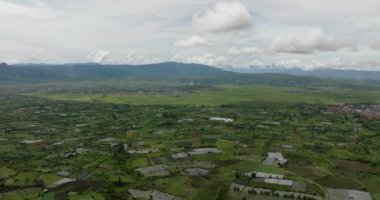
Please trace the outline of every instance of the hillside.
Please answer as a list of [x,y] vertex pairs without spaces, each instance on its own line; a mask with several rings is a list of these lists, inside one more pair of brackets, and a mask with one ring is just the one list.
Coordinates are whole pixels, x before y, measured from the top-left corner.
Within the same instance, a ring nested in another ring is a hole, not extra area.
[[310,70],[303,70],[299,68],[290,68],[268,67],[252,67],[245,69],[238,69],[229,67],[225,69],[228,70],[243,73],[252,73],[256,74],[267,73],[277,73],[294,75],[301,76],[315,77],[320,78],[329,79],[352,80],[367,80],[380,81],[380,71],[374,71],[352,70],[341,70],[335,69],[325,68]]
[[43,64],[39,65],[24,65],[2,66],[0,69],[0,80],[28,81],[64,80],[98,80],[127,79],[150,80],[177,79],[188,78],[186,79],[196,78],[200,79],[205,78],[214,78],[218,77],[229,76],[234,73],[203,65],[172,63],[165,63],[145,65],[103,65],[91,63],[84,64],[47,65]]
[[48,65],[44,64],[22,65],[2,65],[0,68],[0,81],[5,82],[17,83],[63,81],[63,82],[80,81],[105,81],[112,80],[135,81],[179,81],[194,82],[202,84],[248,84],[298,86],[323,85],[353,85],[358,86],[379,85],[379,83],[371,81],[347,81],[325,80],[315,77],[310,77],[293,75],[282,73],[258,73],[254,74],[233,72],[209,66],[197,64],[187,64],[170,62],[165,63],[142,65],[103,65],[91,63],[81,64]]

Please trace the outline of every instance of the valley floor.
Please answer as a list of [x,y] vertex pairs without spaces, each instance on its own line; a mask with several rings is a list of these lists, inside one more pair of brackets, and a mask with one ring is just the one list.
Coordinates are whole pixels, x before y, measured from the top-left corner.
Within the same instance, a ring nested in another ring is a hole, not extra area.
[[70,200],[83,199],[259,199],[267,200],[288,199],[342,200],[357,195],[361,200],[380,199],[380,154],[379,150],[380,128],[380,91],[371,87],[302,86],[297,87],[257,85],[192,85],[176,82],[129,82],[112,81],[108,82],[64,82],[0,85],[0,199]]

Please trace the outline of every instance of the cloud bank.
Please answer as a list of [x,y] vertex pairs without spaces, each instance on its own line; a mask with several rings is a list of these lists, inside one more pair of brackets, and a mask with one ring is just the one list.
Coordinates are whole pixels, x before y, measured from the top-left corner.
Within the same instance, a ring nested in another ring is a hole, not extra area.
[[169,61],[175,58],[179,61],[201,63],[219,66],[242,67],[258,65],[299,66],[304,68],[328,66],[351,67],[358,69],[371,69],[380,70],[380,0],[280,0],[167,0],[163,1],[145,0],[111,0],[107,1],[97,0],[0,0],[0,60],[12,63],[65,63],[92,62],[118,64],[138,64]]
[[192,22],[193,26],[200,30],[214,32],[228,32],[241,30],[248,29],[252,27],[252,19],[251,15],[249,11],[241,2],[237,1],[224,1],[216,4],[214,8],[206,11],[205,13],[195,15]]
[[228,51],[228,55],[236,56],[243,55],[252,55],[264,53],[262,52],[264,51],[258,48],[252,47],[245,47],[243,48],[230,48]]
[[178,40],[175,42],[175,46],[178,47],[191,47],[202,46],[207,45],[208,41],[204,38],[197,36],[193,36],[182,40]]
[[298,31],[290,33],[285,35],[281,35],[274,39],[269,49],[273,52],[278,52],[300,54],[309,54],[314,53],[318,51],[338,51],[338,50],[349,46],[349,45],[325,33],[320,29],[309,31]]

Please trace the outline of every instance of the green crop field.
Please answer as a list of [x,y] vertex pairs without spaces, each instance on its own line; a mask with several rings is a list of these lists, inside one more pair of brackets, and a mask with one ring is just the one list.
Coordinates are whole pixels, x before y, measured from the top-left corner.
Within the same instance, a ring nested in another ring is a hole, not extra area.
[[321,87],[310,88],[292,87],[264,86],[249,86],[221,85],[215,90],[211,91],[197,91],[187,94],[159,94],[155,95],[151,94],[77,94],[56,94],[30,93],[26,95],[47,98],[55,100],[64,100],[122,104],[145,105],[207,105],[212,106],[224,104],[241,103],[259,103],[263,102],[270,103],[291,104],[296,103],[319,103],[328,104],[351,103],[380,103],[380,90],[349,88]]
[[281,168],[268,165],[260,165],[256,170],[257,172],[261,172],[273,174],[278,174],[283,175],[285,174],[285,170]]
[[[292,186],[265,182],[263,178],[248,177],[247,172],[263,172],[283,175],[286,180],[296,181],[303,195],[312,195],[310,199],[324,200],[328,188],[356,189],[370,192],[375,200],[379,195],[380,154],[378,145],[380,126],[379,120],[373,113],[377,114],[380,97],[380,91],[373,87],[319,86],[230,85],[206,85],[190,86],[183,83],[169,82],[160,82],[155,85],[150,82],[133,82],[111,81],[107,82],[33,83],[24,89],[19,85],[13,85],[15,91],[6,87],[7,95],[0,95],[0,163],[0,199],[132,199],[132,188],[146,199],[158,192],[184,199],[273,199],[295,199],[282,195],[286,192],[295,196],[299,195]],[[288,162],[283,166],[269,166],[262,163],[268,152],[280,152]],[[229,187],[235,184],[267,191],[255,194]],[[54,185],[65,178],[73,178],[73,182]],[[68,175],[61,175],[62,170]],[[43,192],[46,187],[49,192]]]

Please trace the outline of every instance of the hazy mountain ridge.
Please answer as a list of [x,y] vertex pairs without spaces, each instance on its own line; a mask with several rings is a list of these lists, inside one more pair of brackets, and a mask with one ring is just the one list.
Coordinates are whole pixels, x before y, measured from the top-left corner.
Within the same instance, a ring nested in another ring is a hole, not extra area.
[[[2,65],[0,68],[0,81],[7,82],[36,82],[59,81],[74,81],[97,80],[142,80],[153,81],[158,80],[162,81],[179,80],[193,81],[199,83],[238,84],[255,84],[278,85],[296,86],[319,85],[332,85],[341,84],[343,83],[332,80],[323,80],[318,77],[311,77],[301,74],[292,74],[282,71],[277,72],[273,71],[267,71],[251,73],[243,73],[230,71],[205,65],[168,62],[164,63],[141,65],[102,65],[94,63],[70,64],[57,65],[37,64]],[[365,82],[365,85],[377,85],[379,83]],[[351,82],[343,84],[353,84]],[[363,84],[359,81],[358,85]]]
[[234,68],[228,67],[226,70],[243,73],[252,73],[256,74],[261,73],[280,73],[301,76],[307,76],[321,78],[333,79],[356,80],[371,80],[380,81],[380,71],[374,71],[352,70],[336,69],[326,68],[322,68],[310,70],[304,70],[300,68],[291,68],[269,67],[253,67],[241,69]]
[[92,63],[86,63],[82,64],[68,64],[58,65],[36,64],[28,65],[30,64],[25,64],[0,67],[1,74],[0,75],[0,79],[5,80],[17,80],[21,81],[26,80],[48,80],[52,79],[65,80],[101,79],[99,80],[110,79],[149,79],[153,80],[189,78],[207,78],[218,77],[233,74],[233,72],[229,72],[215,68],[202,65],[173,63],[164,63],[144,65],[103,65]]

